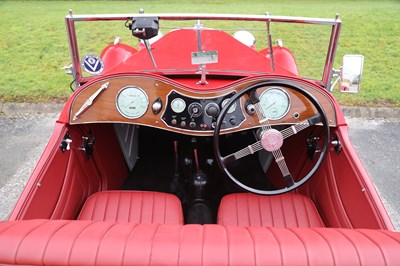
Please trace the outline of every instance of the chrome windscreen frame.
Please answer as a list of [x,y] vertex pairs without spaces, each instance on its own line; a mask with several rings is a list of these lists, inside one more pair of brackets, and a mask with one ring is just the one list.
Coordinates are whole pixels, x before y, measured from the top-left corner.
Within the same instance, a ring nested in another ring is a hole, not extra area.
[[80,64],[80,58],[77,41],[75,27],[75,22],[80,22],[85,21],[89,22],[98,21],[125,21],[129,19],[141,17],[157,17],[161,20],[177,21],[180,20],[198,20],[253,21],[265,22],[267,27],[271,22],[290,23],[324,25],[331,26],[331,34],[323,73],[321,83],[330,92],[331,81],[334,61],[339,40],[342,23],[337,14],[334,19],[310,18],[304,17],[272,16],[267,13],[266,15],[244,15],[212,14],[150,14],[111,14],[89,15],[74,15],[71,10],[65,18],[68,39],[72,62],[72,73],[74,81],[73,82],[76,88],[88,79],[82,76]]

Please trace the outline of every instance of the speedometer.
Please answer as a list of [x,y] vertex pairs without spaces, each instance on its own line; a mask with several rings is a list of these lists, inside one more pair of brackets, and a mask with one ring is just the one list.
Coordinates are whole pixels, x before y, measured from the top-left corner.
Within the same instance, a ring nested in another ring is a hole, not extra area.
[[133,86],[129,86],[120,90],[117,96],[116,101],[116,105],[117,109],[121,115],[125,117],[130,119],[134,119],[138,118],[142,116],[146,113],[149,103],[148,96],[141,88]]
[[285,116],[288,112],[290,108],[290,100],[289,96],[286,91],[282,89],[277,87],[273,87],[266,90],[260,95],[260,104],[264,114],[266,118],[272,120],[276,120],[280,119]]

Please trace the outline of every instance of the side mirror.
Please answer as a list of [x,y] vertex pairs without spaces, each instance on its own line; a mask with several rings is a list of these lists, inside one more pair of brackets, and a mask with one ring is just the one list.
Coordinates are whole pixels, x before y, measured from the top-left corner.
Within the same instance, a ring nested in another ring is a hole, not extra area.
[[341,70],[340,77],[340,83],[339,88],[341,92],[354,93],[358,93],[360,90],[360,85],[362,76],[364,60],[364,55],[344,55],[343,57]]

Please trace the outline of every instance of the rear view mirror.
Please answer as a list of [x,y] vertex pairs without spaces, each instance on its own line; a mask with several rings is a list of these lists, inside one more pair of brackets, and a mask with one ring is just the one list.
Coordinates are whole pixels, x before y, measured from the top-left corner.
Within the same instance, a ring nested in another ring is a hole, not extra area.
[[364,60],[364,55],[344,55],[343,57],[342,64],[340,80],[340,88],[339,86],[341,92],[356,93],[360,92],[360,85],[362,76]]

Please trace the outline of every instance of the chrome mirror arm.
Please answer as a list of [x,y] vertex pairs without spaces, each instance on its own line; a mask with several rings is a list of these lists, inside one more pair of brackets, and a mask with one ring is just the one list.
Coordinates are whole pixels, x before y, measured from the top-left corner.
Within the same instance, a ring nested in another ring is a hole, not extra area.
[[[338,83],[340,80],[341,82],[341,77],[342,67],[340,67],[339,70],[333,69],[332,67],[332,76],[331,81],[330,92],[332,92],[334,88]],[[332,79],[335,79],[333,82]]]

